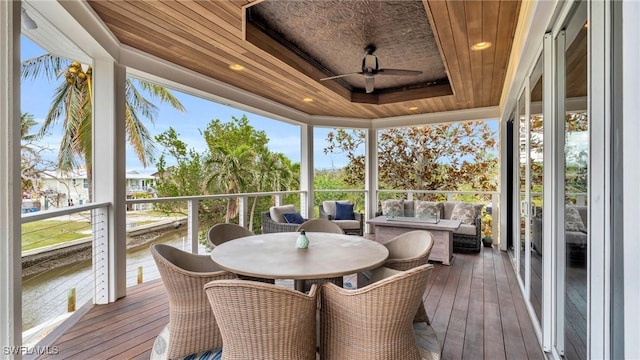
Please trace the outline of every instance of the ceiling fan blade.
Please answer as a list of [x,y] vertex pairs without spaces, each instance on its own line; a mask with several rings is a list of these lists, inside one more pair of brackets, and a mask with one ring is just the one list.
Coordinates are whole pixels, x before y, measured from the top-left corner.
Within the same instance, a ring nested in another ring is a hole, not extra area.
[[372,93],[374,90],[374,77],[365,77],[365,87],[366,93]]
[[360,72],[354,72],[352,73],[347,73],[333,76],[319,79],[321,81],[327,80],[336,79],[353,75],[361,75],[364,73]]
[[377,71],[378,69],[378,60],[376,55],[367,54],[363,59],[362,65],[363,71],[363,73],[365,69],[372,69],[373,71]]
[[380,69],[377,74],[380,75],[390,75],[411,76],[416,76],[422,74],[422,71],[411,70],[393,69]]

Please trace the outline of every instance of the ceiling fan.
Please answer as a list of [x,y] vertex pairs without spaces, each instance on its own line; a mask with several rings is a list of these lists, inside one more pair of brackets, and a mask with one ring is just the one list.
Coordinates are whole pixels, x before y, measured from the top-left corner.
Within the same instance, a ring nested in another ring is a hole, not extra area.
[[362,70],[358,72],[347,73],[319,79],[320,81],[336,79],[353,75],[363,75],[365,80],[365,87],[366,93],[372,93],[374,90],[374,78],[379,75],[411,76],[421,75],[422,71],[397,69],[380,69],[377,56],[373,54],[377,48],[373,45],[367,45],[365,48],[365,54],[362,61]]

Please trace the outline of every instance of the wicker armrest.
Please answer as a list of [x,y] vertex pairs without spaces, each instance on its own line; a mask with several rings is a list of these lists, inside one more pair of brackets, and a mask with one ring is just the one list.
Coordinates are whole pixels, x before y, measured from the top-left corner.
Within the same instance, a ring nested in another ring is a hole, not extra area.
[[270,216],[270,212],[263,212],[261,217],[262,219],[262,233],[292,232],[295,232],[299,224],[280,223],[273,220]]

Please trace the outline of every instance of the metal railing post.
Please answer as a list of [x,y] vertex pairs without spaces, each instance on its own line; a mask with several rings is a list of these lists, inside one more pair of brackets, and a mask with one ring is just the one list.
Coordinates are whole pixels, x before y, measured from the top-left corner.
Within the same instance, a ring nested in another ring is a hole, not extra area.
[[188,238],[191,243],[191,249],[192,253],[197,254],[198,252],[198,241],[199,243],[198,234],[199,230],[198,226],[199,200],[188,200],[188,213],[187,224]]

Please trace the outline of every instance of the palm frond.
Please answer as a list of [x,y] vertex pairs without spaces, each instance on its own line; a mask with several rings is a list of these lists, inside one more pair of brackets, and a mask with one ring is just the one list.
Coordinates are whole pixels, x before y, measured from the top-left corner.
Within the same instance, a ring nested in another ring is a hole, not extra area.
[[146,91],[150,94],[152,98],[158,98],[161,102],[170,104],[173,108],[184,113],[185,109],[181,103],[168,89],[162,86],[144,81],[137,80],[140,88]]
[[127,103],[134,112],[139,113],[143,117],[149,119],[153,123],[158,113],[158,107],[154,104],[145,98],[138,90],[131,81],[127,81],[125,87],[125,95]]
[[45,54],[40,56],[32,58],[22,61],[21,68],[21,77],[24,79],[31,79],[33,80],[39,77],[42,72],[50,80],[56,79],[63,70],[67,68],[70,63],[70,60],[50,54]]

